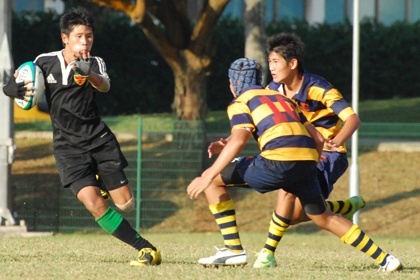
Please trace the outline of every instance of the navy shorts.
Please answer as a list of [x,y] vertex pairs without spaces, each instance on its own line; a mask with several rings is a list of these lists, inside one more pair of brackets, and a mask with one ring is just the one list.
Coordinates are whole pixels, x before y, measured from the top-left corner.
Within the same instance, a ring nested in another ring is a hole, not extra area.
[[[112,190],[128,184],[128,180],[124,172],[124,168],[129,165],[124,156],[116,139],[114,138],[100,146],[93,149],[85,153],[69,155],[55,155],[56,163],[62,186],[66,188],[70,188],[75,195],[83,188],[86,186],[97,186],[108,190]],[[103,185],[102,187],[95,175],[99,175],[101,181]]]
[[323,151],[319,162],[317,167],[318,169],[318,180],[320,184],[324,197],[328,198],[333,189],[334,185],[339,178],[345,173],[349,165],[346,153],[331,152],[327,152]]
[[222,171],[221,175],[222,179],[227,186],[244,186],[245,183],[251,188],[261,193],[282,189],[297,196],[300,200],[305,210],[310,214],[319,214],[325,211],[325,204],[324,199],[317,177],[316,161],[276,161],[265,159],[259,155],[254,157],[243,157],[236,159],[226,168]]

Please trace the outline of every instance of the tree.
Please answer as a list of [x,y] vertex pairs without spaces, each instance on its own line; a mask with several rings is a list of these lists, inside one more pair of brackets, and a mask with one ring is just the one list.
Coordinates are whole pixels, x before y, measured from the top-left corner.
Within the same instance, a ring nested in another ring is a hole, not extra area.
[[264,13],[265,9],[265,4],[264,0],[245,0],[244,26],[245,32],[245,57],[251,58],[257,60],[263,67],[263,84],[266,84],[267,80],[267,60],[265,52],[265,42],[266,38],[265,25],[265,17]]
[[[156,1],[152,0],[139,0],[134,1],[116,0],[89,0],[90,2],[113,9],[129,16],[134,23],[139,24],[147,38],[160,54],[172,70],[175,82],[174,99],[172,108],[178,119],[189,120],[195,120],[204,119],[207,112],[206,94],[207,78],[213,54],[212,43],[212,37],[216,24],[224,9],[230,0],[205,0],[201,1],[175,0]],[[193,15],[189,14],[189,5],[200,5],[196,3],[202,3],[194,24]]]

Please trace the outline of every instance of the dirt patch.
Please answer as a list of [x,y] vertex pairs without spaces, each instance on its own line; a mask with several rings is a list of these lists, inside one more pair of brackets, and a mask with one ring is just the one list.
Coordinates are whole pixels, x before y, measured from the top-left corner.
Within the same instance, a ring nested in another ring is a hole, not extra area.
[[[367,203],[360,215],[360,226],[369,233],[394,234],[417,234],[420,230],[420,220],[418,216],[420,208],[420,152],[389,152],[368,151],[360,153],[358,161],[360,173],[360,190]],[[15,161],[12,167],[12,186],[18,186],[30,183],[33,187],[33,195],[44,190],[52,192],[60,185],[53,157],[51,139],[47,138],[24,138],[17,138],[17,147]],[[248,231],[266,231],[269,225],[270,217],[275,205],[276,193],[261,195],[249,190],[244,191],[235,191],[231,194],[236,204],[238,224],[241,230]],[[154,227],[152,231],[182,230],[186,226],[200,232],[218,230],[213,218],[209,212],[205,198],[201,196],[198,200],[193,202],[188,206]],[[349,191],[349,169],[336,185],[331,199],[342,199],[348,197]],[[297,231],[310,231],[319,230],[311,223],[305,223],[291,229]],[[43,202],[49,204],[48,199],[57,199],[56,195],[42,197]],[[185,188],[180,188],[179,193],[185,193]],[[16,197],[24,195],[20,193]]]

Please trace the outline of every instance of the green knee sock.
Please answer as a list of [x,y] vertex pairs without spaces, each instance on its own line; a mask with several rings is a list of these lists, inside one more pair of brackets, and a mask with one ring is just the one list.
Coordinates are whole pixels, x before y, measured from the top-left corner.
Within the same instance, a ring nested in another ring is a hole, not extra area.
[[108,233],[112,235],[118,239],[130,245],[139,251],[143,248],[151,248],[156,251],[156,248],[152,244],[145,239],[135,230],[132,227],[126,219],[122,217],[122,215],[117,212],[109,207],[102,217],[96,219],[97,223]]
[[96,219],[96,222],[108,233],[112,235],[114,232],[119,226],[124,218],[117,212],[111,208],[109,206],[106,211],[100,218]]

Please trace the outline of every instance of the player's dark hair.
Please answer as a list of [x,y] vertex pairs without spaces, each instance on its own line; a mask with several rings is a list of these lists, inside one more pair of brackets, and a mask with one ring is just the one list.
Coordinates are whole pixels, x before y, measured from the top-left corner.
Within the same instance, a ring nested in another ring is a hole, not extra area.
[[71,9],[63,15],[60,19],[60,25],[61,33],[66,33],[68,36],[75,26],[81,25],[89,27],[93,30],[91,31],[94,32],[94,19],[90,12],[86,9],[82,7],[76,7],[78,8],[73,8]]
[[266,51],[268,56],[272,52],[274,52],[281,56],[288,62],[289,62],[294,58],[298,60],[298,71],[303,74],[304,70],[304,44],[300,38],[300,37],[293,33],[279,33],[269,37],[267,40],[267,49]]

